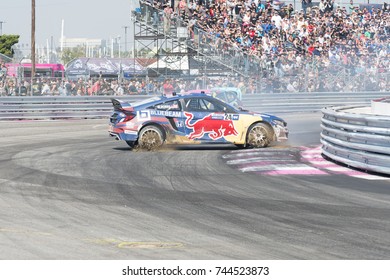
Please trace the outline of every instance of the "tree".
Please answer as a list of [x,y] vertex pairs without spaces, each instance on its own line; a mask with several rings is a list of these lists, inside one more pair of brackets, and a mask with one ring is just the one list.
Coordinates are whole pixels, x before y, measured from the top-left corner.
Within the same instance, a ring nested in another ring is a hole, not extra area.
[[84,57],[85,55],[85,47],[79,46],[78,47],[70,48],[65,48],[62,53],[61,59],[63,64],[65,65],[71,61],[76,58]]
[[12,48],[12,46],[18,43],[19,41],[19,35],[3,35],[1,36],[0,37],[0,53],[9,57],[13,57],[14,52]]

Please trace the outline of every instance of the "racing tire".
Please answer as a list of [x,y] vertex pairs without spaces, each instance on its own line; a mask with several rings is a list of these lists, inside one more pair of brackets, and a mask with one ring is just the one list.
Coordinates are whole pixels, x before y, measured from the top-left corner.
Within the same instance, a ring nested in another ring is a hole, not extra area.
[[247,147],[252,148],[263,148],[268,146],[271,142],[273,137],[272,138],[273,133],[272,128],[270,128],[268,124],[262,123],[256,123],[251,126],[248,130],[246,141]]
[[164,138],[163,133],[159,127],[152,125],[150,125],[145,127],[140,131],[138,141],[138,146],[143,149],[150,150],[148,151],[153,150],[158,148],[162,146],[164,142]]

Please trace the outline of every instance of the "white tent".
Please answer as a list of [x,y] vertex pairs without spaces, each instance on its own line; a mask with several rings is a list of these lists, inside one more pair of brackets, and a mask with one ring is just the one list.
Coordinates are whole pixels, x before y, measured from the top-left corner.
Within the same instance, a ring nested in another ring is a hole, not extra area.
[[[162,68],[168,68],[172,70],[189,70],[189,63],[188,56],[186,55],[176,55],[178,56],[171,55],[167,56],[163,55],[161,55],[156,62],[155,62],[147,67],[150,68],[155,68],[153,69]],[[172,53],[176,53],[185,52],[188,50],[178,47],[174,49],[173,49]]]

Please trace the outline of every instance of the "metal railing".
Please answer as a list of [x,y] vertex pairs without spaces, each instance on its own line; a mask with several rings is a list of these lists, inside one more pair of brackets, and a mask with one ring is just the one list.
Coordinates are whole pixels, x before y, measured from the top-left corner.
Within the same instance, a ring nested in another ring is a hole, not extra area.
[[322,110],[323,116],[321,126],[323,130],[321,134],[322,151],[324,155],[331,159],[344,164],[350,166],[368,171],[390,174],[390,116],[381,116],[364,113],[364,107],[360,106],[343,106],[341,107],[329,107]]
[[[125,95],[123,96],[18,96],[12,96],[0,97],[0,120],[43,119],[82,118],[108,118],[112,111],[111,98],[117,98],[131,102],[143,100],[151,96],[145,95]],[[254,111],[266,113],[316,112],[319,112],[324,106],[340,106],[345,105],[364,106],[368,106],[371,100],[388,96],[390,93],[374,92],[364,92],[360,93],[315,93],[275,94],[264,94],[244,95],[243,100],[244,108]]]
[[[12,120],[35,119],[56,119],[79,118],[104,118],[108,117],[112,109],[110,98],[102,96],[93,96],[89,97],[83,96],[74,96],[70,97],[62,96],[26,96],[22,97],[0,97],[0,120]],[[137,96],[136,99],[145,98],[141,96]]]

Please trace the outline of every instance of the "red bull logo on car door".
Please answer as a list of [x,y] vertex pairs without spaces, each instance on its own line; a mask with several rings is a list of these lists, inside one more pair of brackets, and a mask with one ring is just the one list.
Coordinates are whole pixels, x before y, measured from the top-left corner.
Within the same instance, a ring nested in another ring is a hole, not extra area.
[[201,119],[193,121],[194,117],[193,113],[185,112],[186,120],[185,125],[189,130],[193,131],[186,136],[190,139],[201,139],[207,134],[212,140],[216,140],[226,136],[234,135],[235,136],[239,134],[235,128],[233,120],[238,120],[240,115],[232,114],[218,114],[212,113],[208,115]]

